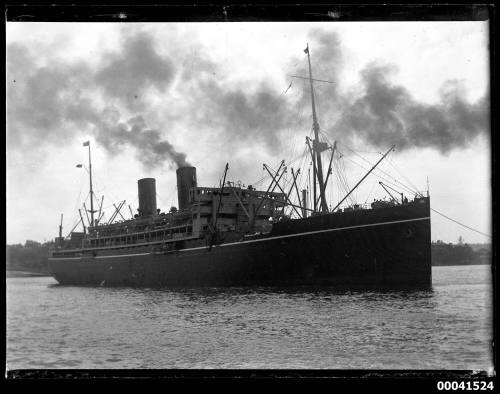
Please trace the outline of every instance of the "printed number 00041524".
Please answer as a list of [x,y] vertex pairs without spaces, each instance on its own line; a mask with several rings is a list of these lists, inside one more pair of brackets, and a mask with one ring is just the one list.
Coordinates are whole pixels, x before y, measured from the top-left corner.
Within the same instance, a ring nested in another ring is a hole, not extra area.
[[494,388],[493,381],[460,381],[462,382],[454,381],[437,381],[437,389],[440,390],[446,390],[446,391],[450,390],[457,391],[459,390],[476,391],[493,390]]

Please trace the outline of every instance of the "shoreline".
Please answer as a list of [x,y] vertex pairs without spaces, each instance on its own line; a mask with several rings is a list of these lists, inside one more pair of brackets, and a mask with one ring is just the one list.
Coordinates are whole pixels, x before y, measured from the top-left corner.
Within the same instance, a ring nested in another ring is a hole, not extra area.
[[36,272],[25,270],[11,270],[7,269],[6,272],[6,278],[10,278],[31,277],[49,277],[52,276],[48,273]]

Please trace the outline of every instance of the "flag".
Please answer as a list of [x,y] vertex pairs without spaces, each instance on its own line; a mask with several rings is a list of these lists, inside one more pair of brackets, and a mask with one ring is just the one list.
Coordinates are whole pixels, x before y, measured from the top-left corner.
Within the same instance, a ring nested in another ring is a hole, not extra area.
[[78,168],[82,168],[82,164],[77,164],[76,167]]
[[83,146],[89,146],[90,142],[91,141],[87,141],[83,143]]
[[304,53],[309,54],[308,45],[305,50],[304,48]]

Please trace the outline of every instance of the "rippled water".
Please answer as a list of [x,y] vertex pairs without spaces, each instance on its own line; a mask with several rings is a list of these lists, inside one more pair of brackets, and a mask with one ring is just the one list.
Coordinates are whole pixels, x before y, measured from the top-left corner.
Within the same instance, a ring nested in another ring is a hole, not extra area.
[[492,291],[490,266],[433,267],[433,290],[405,292],[338,292],[327,290],[252,288],[168,290],[151,289],[75,287],[59,286],[53,278],[7,278],[7,368],[12,369],[37,368],[319,368],[361,369],[380,368],[401,369],[475,369],[486,370],[492,366],[491,346],[492,336]]

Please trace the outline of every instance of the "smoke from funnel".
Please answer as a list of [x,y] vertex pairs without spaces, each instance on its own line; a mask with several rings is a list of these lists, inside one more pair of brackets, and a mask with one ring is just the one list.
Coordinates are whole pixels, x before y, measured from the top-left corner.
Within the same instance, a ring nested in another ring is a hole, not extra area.
[[434,148],[444,153],[456,148],[465,147],[479,135],[486,135],[489,129],[489,100],[485,97],[472,104],[466,101],[464,88],[456,81],[449,81],[441,87],[439,103],[432,105],[417,102],[404,87],[391,84],[388,77],[395,68],[385,65],[371,64],[361,72],[362,79],[361,84],[363,93],[344,109],[339,119],[331,131],[338,136],[354,136],[374,147],[384,147],[395,143],[399,149],[424,148]]
[[[12,150],[25,150],[32,146],[41,146],[47,144],[59,145],[63,142],[71,142],[79,131],[83,134],[94,133],[97,141],[111,154],[115,154],[127,146],[134,148],[139,161],[148,168],[159,166],[165,161],[172,163],[177,167],[188,165],[185,154],[180,152],[155,129],[148,128],[142,114],[134,116],[125,122],[121,120],[120,112],[112,102],[130,109],[146,107],[142,97],[147,97],[147,90],[153,87],[163,89],[170,84],[175,71],[169,59],[160,57],[155,51],[151,37],[143,33],[124,38],[122,50],[109,56],[111,60],[106,63],[100,62],[93,68],[85,62],[72,63],[60,61],[52,63],[50,67],[38,66],[36,56],[23,45],[13,44],[8,45],[8,84],[7,88],[8,138],[7,142]],[[99,92],[105,105],[98,106]]]
[[[147,167],[158,166],[166,160],[178,167],[189,166],[185,155],[169,141],[168,136],[187,127],[204,126],[213,138],[222,141],[236,151],[239,147],[255,144],[274,153],[282,152],[291,131],[303,133],[305,127],[298,127],[299,107],[310,111],[310,98],[308,88],[295,100],[293,94],[299,82],[285,95],[281,94],[287,85],[278,87],[262,81],[235,81],[225,77],[223,71],[201,48],[197,49],[196,62],[188,61],[192,56],[188,49],[198,44],[188,39],[176,48],[174,42],[168,48],[175,56],[169,57],[157,52],[153,37],[143,32],[122,37],[117,49],[97,59],[95,63],[65,61],[46,58],[44,65],[40,60],[40,55],[19,44],[9,44],[7,48],[7,106],[8,148],[25,153],[27,149],[50,144],[56,147],[93,132],[97,141],[113,154],[129,146],[136,150],[138,160]],[[315,84],[317,102],[320,112],[320,125],[335,139],[345,140],[352,137],[366,145],[383,147],[395,144],[401,149],[428,147],[445,152],[465,146],[475,138],[489,133],[489,95],[474,103],[468,102],[459,84],[450,82],[443,86],[439,102],[434,105],[422,103],[414,99],[406,88],[390,83],[390,75],[394,70],[387,66],[370,64],[362,72],[356,95],[342,91],[340,73],[344,64],[340,37],[336,33],[314,30],[308,38],[314,77],[331,81],[336,84]],[[303,55],[298,61],[306,66],[306,59]],[[167,133],[161,132],[155,125],[161,125]]]
[[148,129],[142,116],[137,116],[130,119],[125,123],[119,121],[119,114],[116,110],[108,108],[102,113],[102,119],[95,130],[97,141],[110,152],[116,153],[118,149],[124,146],[131,146],[136,150],[138,160],[148,167],[156,167],[166,160],[174,164],[177,168],[191,165],[186,161],[186,156],[183,152],[178,152],[170,142],[161,139],[161,133],[157,130]]
[[110,97],[118,98],[128,109],[144,109],[147,103],[142,98],[151,90],[163,91],[169,86],[173,79],[176,71],[172,62],[169,58],[160,56],[155,49],[153,37],[144,32],[139,32],[123,39],[122,46],[118,51],[108,54],[104,58],[105,60],[95,75],[96,82],[105,92]]

